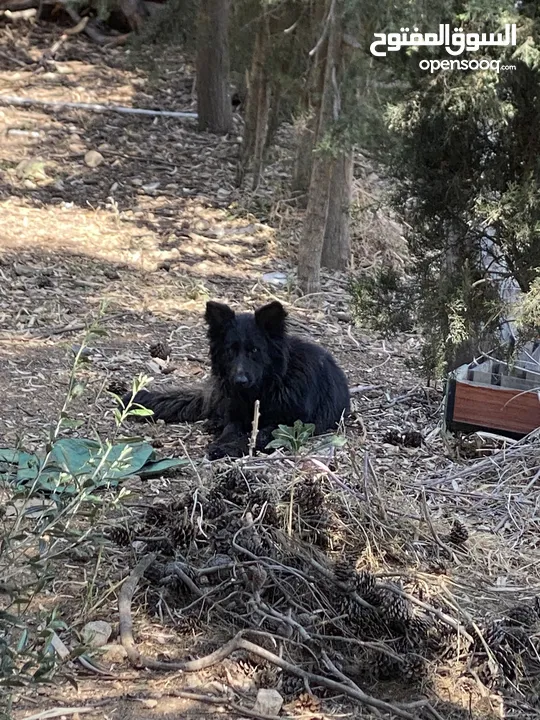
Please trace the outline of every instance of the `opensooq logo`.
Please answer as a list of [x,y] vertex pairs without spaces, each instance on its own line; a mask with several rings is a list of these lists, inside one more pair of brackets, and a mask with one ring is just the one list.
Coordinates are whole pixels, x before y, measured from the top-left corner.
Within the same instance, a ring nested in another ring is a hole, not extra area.
[[[440,24],[438,33],[434,32],[423,34],[415,27],[409,36],[409,28],[400,28],[400,32],[386,33],[374,33],[375,38],[370,47],[371,54],[378,57],[385,57],[388,52],[398,51],[403,47],[438,46],[444,46],[447,53],[453,56],[458,56],[465,51],[476,52],[482,47],[493,46],[516,46],[516,24],[506,24],[504,33],[481,33],[464,33],[462,28],[455,28],[451,34],[449,24]],[[385,50],[377,50],[382,46]]]

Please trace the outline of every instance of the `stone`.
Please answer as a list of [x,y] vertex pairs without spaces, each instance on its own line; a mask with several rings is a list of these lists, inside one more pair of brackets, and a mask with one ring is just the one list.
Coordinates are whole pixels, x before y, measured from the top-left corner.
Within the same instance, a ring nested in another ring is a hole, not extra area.
[[95,168],[104,162],[104,158],[102,154],[95,150],[89,150],[84,157],[84,161],[87,166],[91,168]]
[[112,633],[112,626],[107,621],[93,621],[86,624],[83,628],[81,633],[85,644],[93,648],[103,647],[108,641]]

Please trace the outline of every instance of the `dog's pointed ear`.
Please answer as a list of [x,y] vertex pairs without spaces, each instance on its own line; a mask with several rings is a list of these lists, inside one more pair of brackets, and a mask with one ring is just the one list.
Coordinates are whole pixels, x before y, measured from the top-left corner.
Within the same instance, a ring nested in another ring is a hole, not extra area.
[[233,310],[228,305],[212,301],[206,303],[205,320],[210,330],[215,330],[222,329],[227,324],[234,320],[235,314]]
[[255,320],[258,326],[270,336],[278,337],[283,336],[286,330],[286,318],[287,314],[280,302],[275,301],[258,309],[255,313]]

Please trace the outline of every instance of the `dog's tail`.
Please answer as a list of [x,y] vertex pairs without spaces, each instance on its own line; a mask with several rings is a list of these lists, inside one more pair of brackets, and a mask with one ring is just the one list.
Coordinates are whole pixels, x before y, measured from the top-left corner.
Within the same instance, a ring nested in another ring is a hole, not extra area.
[[131,402],[134,409],[138,405],[153,411],[151,418],[155,420],[162,419],[167,423],[194,422],[207,419],[210,413],[210,406],[208,389],[204,387],[192,388],[177,389],[162,393],[142,390],[133,395],[128,392],[122,399],[122,403],[125,408]]

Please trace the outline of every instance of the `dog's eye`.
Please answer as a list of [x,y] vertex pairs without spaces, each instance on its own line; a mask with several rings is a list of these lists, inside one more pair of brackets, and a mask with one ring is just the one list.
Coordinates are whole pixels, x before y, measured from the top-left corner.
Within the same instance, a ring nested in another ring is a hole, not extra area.
[[259,350],[257,347],[252,347],[248,352],[249,355],[251,356],[255,356],[258,354]]

